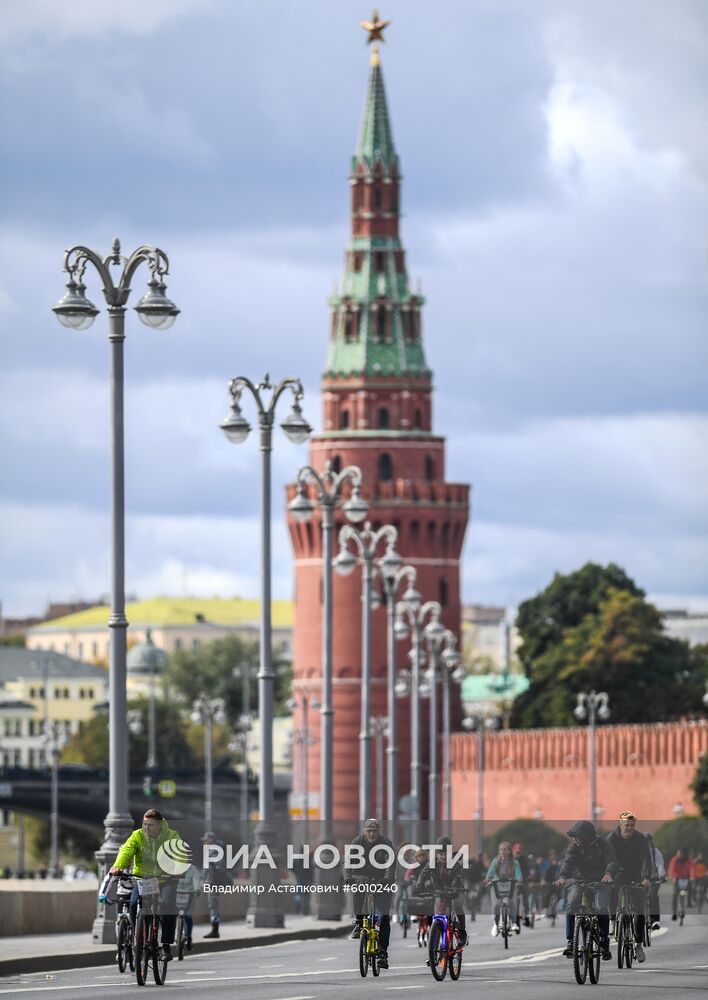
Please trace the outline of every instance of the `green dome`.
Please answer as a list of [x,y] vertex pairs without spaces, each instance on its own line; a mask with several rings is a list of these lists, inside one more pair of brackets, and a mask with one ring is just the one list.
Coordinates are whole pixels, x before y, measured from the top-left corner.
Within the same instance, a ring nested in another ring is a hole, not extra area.
[[132,647],[127,654],[127,672],[134,675],[145,675],[149,676],[161,673],[168,661],[168,655],[162,650],[155,646],[152,640],[150,631],[148,630],[145,642]]

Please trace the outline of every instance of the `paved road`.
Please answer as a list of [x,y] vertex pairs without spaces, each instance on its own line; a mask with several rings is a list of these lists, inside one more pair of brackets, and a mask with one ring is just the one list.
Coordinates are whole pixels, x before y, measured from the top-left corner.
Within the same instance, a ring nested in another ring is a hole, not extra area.
[[[498,1000],[531,1000],[567,1000],[568,990],[580,990],[574,980],[571,963],[559,955],[563,945],[563,929],[539,926],[512,939],[510,951],[505,953],[500,939],[491,939],[488,916],[470,925],[471,933],[460,982],[437,984],[424,964],[425,956],[410,939],[404,941],[397,925],[392,929],[391,968],[377,980],[359,977],[355,943],[344,939],[283,943],[269,947],[190,957],[183,963],[172,962],[164,989],[185,995],[199,994],[206,1000],[230,1000],[247,994],[249,1000],[345,1000],[355,997],[386,997],[426,991],[465,991],[466,984]],[[617,969],[616,962],[603,963],[600,986],[585,986],[595,1000],[646,998],[660,1000],[667,994],[708,995],[708,916],[691,916],[683,928],[670,924],[656,936],[646,963],[629,971]],[[125,998],[127,991],[139,990],[133,978],[100,968],[58,972],[51,980],[44,973],[0,980],[0,998],[18,995],[45,1000],[67,998]]]

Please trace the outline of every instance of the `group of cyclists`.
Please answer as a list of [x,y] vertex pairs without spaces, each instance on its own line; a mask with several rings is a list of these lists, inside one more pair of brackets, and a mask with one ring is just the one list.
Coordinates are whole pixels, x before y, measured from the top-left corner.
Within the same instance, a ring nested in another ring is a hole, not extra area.
[[[377,913],[378,968],[388,969],[392,906],[395,898],[391,888],[398,881],[399,897],[454,900],[457,933],[456,946],[460,952],[468,943],[465,901],[472,902],[472,920],[482,893],[490,887],[493,913],[492,937],[499,935],[502,906],[512,933],[519,933],[523,924],[530,927],[542,908],[554,918],[558,902],[565,910],[566,945],[561,954],[572,959],[575,916],[589,886],[599,929],[602,960],[612,959],[610,947],[619,890],[622,886],[634,909],[635,956],[638,962],[644,962],[645,912],[654,930],[660,926],[659,885],[668,878],[673,881],[672,919],[677,920],[677,898],[690,887],[693,901],[705,898],[708,873],[701,853],[691,857],[685,849],[679,849],[667,865],[649,833],[639,833],[634,812],[621,812],[617,827],[604,838],[592,822],[581,820],[566,831],[571,842],[562,858],[552,849],[547,856],[528,854],[522,842],[501,841],[494,859],[480,854],[464,866],[455,860],[451,838],[439,837],[432,856],[423,848],[407,858],[407,866],[401,871],[395,858],[392,841],[383,833],[379,820],[370,817],[352,843],[361,849],[363,865],[344,873],[345,884],[371,883],[370,893],[353,893],[354,923],[350,938],[360,938],[367,904]],[[178,880],[167,876],[160,864],[159,851],[169,841],[181,839],[156,809],[146,811],[141,826],[123,843],[109,874],[122,878],[129,870],[134,883],[130,899],[131,920],[134,926],[143,881],[158,878],[161,901],[161,961],[170,962],[175,938]],[[202,875],[193,865],[182,877],[181,887],[196,895]],[[391,849],[394,859],[389,867],[382,870],[377,849],[384,845]],[[184,916],[188,950],[192,942],[191,908]],[[427,912],[412,917],[430,925],[434,914]],[[212,914],[212,936],[218,936],[218,915]]]

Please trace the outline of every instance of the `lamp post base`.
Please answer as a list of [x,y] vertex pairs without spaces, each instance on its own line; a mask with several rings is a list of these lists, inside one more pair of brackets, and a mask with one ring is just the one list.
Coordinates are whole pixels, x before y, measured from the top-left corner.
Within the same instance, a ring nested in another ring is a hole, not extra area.
[[[341,874],[337,869],[330,869],[317,867],[315,871],[315,885],[318,890],[314,895],[314,903],[313,910],[317,920],[326,920],[341,921],[344,905],[344,897]],[[330,843],[332,838],[324,838],[323,843]]]
[[[280,879],[278,858],[275,843],[274,830],[268,824],[259,822],[254,831],[256,847],[254,859],[259,862],[252,870],[251,883],[252,901],[246,914],[246,924],[250,927],[262,927],[279,928],[285,926],[284,913],[280,907],[283,895],[269,891],[272,883],[279,884]],[[271,858],[275,867],[268,864]]]
[[[105,832],[103,845],[95,854],[97,861],[99,885],[114,862],[120,848],[134,828],[132,816],[128,814],[108,814],[104,821]],[[115,915],[109,911],[105,904],[99,902],[96,917],[93,923],[92,932],[92,944],[116,944],[115,927]]]

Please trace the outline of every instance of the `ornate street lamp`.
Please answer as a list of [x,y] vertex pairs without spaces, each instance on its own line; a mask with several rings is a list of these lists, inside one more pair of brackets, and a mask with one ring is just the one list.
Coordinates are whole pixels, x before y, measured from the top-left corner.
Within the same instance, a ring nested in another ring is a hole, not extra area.
[[605,722],[610,718],[609,697],[605,691],[597,693],[593,690],[588,693],[578,693],[577,698],[577,704],[573,714],[580,722],[588,718],[588,755],[589,777],[590,807],[590,819],[593,824],[596,820],[598,811],[596,799],[596,742],[595,738],[596,718],[601,722]]
[[[146,245],[140,246],[127,258],[122,255],[120,243],[116,238],[109,256],[103,258],[88,247],[78,245],[66,250],[64,257],[64,269],[68,276],[66,293],[53,308],[60,322],[69,329],[84,330],[91,326],[99,311],[85,295],[84,277],[87,265],[91,264],[101,279],[109,317],[109,338],[111,345],[112,547],[112,566],[109,667],[109,811],[104,820],[104,843],[96,855],[101,880],[133,826],[128,804],[128,761],[126,731],[127,696],[126,685],[127,620],[125,616],[124,459],[123,349],[126,306],[131,290],[130,283],[138,267],[145,262],[151,273],[148,290],[135,307],[142,322],[155,329],[167,330],[174,322],[180,311],[167,296],[164,280],[169,268],[168,256],[161,249]],[[104,904],[100,904],[93,928],[93,943],[115,943],[115,924],[112,916],[107,915]],[[121,269],[115,281],[111,270],[114,266]]]
[[222,724],[225,718],[223,699],[202,696],[194,701],[191,716],[191,721],[204,726],[205,791],[204,798],[204,832],[211,831],[213,827],[212,819],[213,807],[213,724]]

